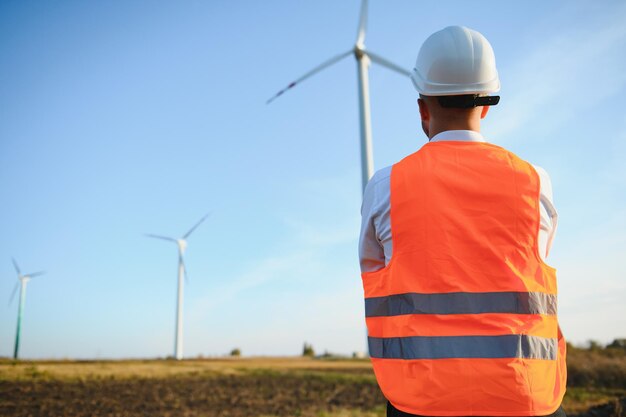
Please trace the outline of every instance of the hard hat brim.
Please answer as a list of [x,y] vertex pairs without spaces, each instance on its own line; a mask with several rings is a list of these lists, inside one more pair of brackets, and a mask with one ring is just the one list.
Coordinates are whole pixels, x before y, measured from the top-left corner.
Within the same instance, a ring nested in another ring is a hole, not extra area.
[[446,84],[429,81],[422,77],[417,68],[414,68],[410,77],[414,86],[419,93],[428,96],[445,96],[456,95],[479,94],[488,94],[500,91],[500,85],[499,78],[496,71],[495,77],[493,79],[473,84]]

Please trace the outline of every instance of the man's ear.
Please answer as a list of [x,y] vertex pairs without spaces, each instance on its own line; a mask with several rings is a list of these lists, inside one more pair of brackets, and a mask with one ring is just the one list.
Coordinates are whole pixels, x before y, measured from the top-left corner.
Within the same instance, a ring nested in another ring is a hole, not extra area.
[[430,138],[429,132],[429,128],[430,114],[427,104],[422,98],[418,99],[418,103],[421,121],[422,129],[428,138]]
[[430,113],[427,104],[423,99],[420,98],[416,101],[418,102],[419,110],[422,122],[428,122],[430,119]]
[[486,116],[489,110],[490,106],[483,106],[481,112],[481,119],[484,119]]

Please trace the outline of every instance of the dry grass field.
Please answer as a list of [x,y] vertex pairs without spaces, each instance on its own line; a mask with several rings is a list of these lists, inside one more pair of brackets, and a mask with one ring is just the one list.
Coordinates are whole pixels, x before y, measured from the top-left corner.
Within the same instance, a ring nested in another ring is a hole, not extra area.
[[[126,361],[0,361],[0,416],[104,416],[111,417],[160,416],[202,417],[219,416],[234,416],[370,417],[385,416],[385,401],[376,384],[369,362],[365,360],[326,360],[306,358],[225,358],[214,359],[174,361],[164,360]],[[581,414],[593,406],[615,402],[626,395],[626,387],[573,387],[569,388],[564,406],[569,415]],[[624,416],[619,407],[607,406],[606,410],[596,409],[590,416]]]

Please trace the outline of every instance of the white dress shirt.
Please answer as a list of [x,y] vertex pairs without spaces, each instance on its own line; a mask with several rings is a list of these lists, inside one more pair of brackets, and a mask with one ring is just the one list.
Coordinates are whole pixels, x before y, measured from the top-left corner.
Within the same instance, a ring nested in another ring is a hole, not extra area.
[[[392,254],[392,234],[390,220],[390,181],[391,165],[376,172],[367,185],[364,193],[361,211],[362,219],[359,246],[359,255],[361,272],[370,272],[383,268],[390,261]],[[553,198],[551,182],[547,173],[544,169],[533,165],[540,179],[540,228],[538,238],[539,253],[543,260],[547,257],[556,231],[558,215],[553,203]],[[464,141],[485,142],[483,136],[478,132],[467,130],[449,130],[436,135],[429,141]]]

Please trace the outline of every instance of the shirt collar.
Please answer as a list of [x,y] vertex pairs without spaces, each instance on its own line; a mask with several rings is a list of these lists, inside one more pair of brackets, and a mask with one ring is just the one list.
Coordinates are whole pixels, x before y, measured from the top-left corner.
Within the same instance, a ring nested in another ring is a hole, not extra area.
[[459,141],[482,142],[486,142],[484,138],[481,133],[475,131],[467,130],[450,130],[448,131],[440,132],[432,138],[431,137],[430,142],[447,141]]

